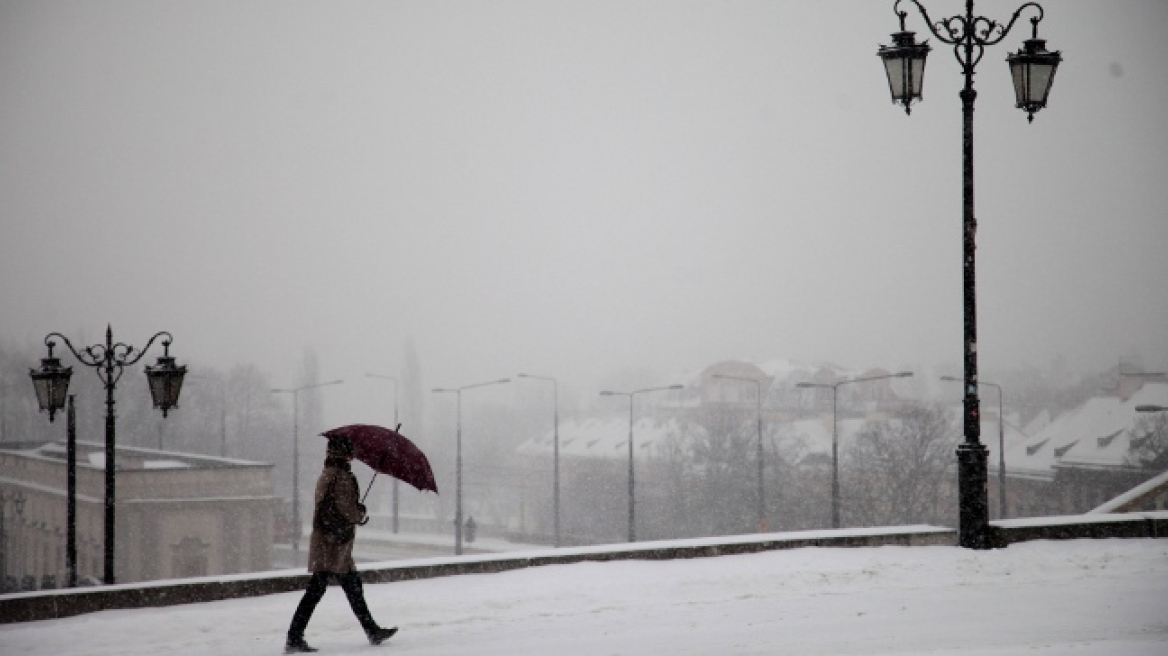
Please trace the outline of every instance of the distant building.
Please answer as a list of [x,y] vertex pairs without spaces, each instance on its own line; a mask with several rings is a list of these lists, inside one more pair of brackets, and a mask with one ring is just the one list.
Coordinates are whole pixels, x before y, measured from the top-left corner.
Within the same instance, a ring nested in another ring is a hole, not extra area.
[[[271,568],[274,520],[277,500],[273,493],[272,464],[128,447],[116,448],[116,500],[115,571],[117,583],[259,571]],[[67,485],[66,446],[61,442],[42,444],[0,444],[0,499],[3,503],[0,547],[9,588],[14,580],[20,588],[60,587],[66,579]],[[105,456],[103,443],[78,442],[76,479],[78,579],[100,580],[104,570],[104,536]]]
[[1019,517],[1085,513],[1129,491],[1160,473],[1135,465],[1129,457],[1131,443],[1140,414],[1134,409],[1139,405],[1168,405],[1168,383],[1128,379],[1107,395],[1091,398],[1078,407],[1054,418],[1050,423],[1030,437],[1012,447],[1007,446],[1006,457],[1008,513],[1010,517]]

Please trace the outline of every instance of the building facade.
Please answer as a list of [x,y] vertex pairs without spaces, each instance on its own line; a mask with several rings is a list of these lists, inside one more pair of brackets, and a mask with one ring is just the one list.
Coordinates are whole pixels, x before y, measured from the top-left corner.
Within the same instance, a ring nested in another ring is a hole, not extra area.
[[[260,571],[271,569],[274,520],[277,502],[273,492],[271,464],[127,447],[118,447],[116,455],[115,578],[118,583]],[[62,587],[66,581],[67,491],[66,446],[61,442],[42,444],[7,444],[0,448],[0,565],[6,590]],[[104,570],[104,536],[105,456],[103,444],[78,441],[76,463],[76,519],[77,571],[80,582],[99,582]]]

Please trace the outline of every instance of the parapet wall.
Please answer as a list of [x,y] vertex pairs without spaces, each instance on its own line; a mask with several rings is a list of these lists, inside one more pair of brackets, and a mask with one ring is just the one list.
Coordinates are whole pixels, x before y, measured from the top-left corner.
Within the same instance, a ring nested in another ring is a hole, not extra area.
[[[489,555],[423,559],[377,563],[360,568],[365,583],[382,583],[466,574],[494,573],[530,567],[593,561],[634,560],[657,560],[708,557],[807,547],[843,547],[956,545],[955,529],[921,525],[915,526],[813,531],[541,550]],[[0,624],[59,618],[103,610],[166,606],[264,595],[304,590],[309,575],[299,570],[21,593],[0,596]],[[1168,512],[1062,517],[992,522],[1000,543],[1004,545],[1034,539],[1168,537]]]

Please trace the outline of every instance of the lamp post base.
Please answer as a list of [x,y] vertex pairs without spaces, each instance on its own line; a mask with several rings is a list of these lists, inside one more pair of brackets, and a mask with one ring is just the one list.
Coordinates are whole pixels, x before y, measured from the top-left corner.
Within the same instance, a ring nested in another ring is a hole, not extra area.
[[957,448],[959,499],[959,546],[974,549],[991,549],[992,545],[988,520],[987,484],[988,466],[988,452],[984,445],[964,443]]

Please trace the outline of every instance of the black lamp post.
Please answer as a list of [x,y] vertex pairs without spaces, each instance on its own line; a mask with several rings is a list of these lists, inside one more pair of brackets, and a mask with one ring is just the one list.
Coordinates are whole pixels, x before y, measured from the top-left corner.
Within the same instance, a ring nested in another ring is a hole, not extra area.
[[[1042,6],[1032,2],[1023,4],[1005,25],[974,13],[973,0],[967,0],[965,13],[933,22],[918,0],[906,0],[917,6],[930,32],[939,40],[953,47],[964,76],[964,87],[960,93],[963,112],[963,230],[964,352],[964,441],[958,448],[959,490],[959,544],[966,548],[987,549],[991,547],[987,503],[987,450],[980,441],[976,326],[974,181],[973,168],[973,114],[976,95],[973,82],[975,70],[987,47],[1001,42],[1027,7],[1037,9],[1037,16],[1031,18],[1032,38],[1026,41],[1020,51],[1007,57],[1014,83],[1017,106],[1027,112],[1030,122],[1035,113],[1046,106],[1052,81],[1061,57],[1059,53],[1045,51],[1045,41],[1037,38],[1037,26],[1044,16]],[[896,0],[893,8],[900,21],[900,32],[894,33],[892,46],[881,46],[877,54],[883,60],[889,80],[893,103],[904,105],[907,114],[913,102],[920,100],[925,58],[929,50],[927,44],[916,44],[913,33],[904,31],[907,12],[898,10],[902,0]]]
[[559,454],[560,444],[558,430],[559,425],[558,382],[556,378],[520,373],[517,378],[526,378],[551,382],[553,386],[553,525],[554,547],[561,547],[561,526],[559,462]]
[[[398,405],[398,381],[396,377],[386,375],[371,373],[366,373],[365,377],[392,381],[393,385],[393,409],[394,407],[393,422],[396,427],[400,427]],[[395,477],[392,481],[392,533],[398,533],[399,529],[399,481]]]
[[729,375],[713,374],[714,378],[740,381],[754,384],[756,388],[757,412],[757,467],[758,471],[757,490],[757,524],[759,532],[766,532],[767,526],[765,511],[765,502],[764,471],[765,467],[762,437],[762,388],[760,379],[741,377]]
[[894,378],[912,377],[912,372],[905,371],[891,374],[841,380],[834,383],[821,383],[801,382],[796,384],[796,388],[820,388],[832,390],[832,413],[833,419],[832,440],[832,528],[840,528],[840,494],[838,458],[838,426],[837,411],[838,389],[842,385]]
[[293,454],[292,477],[292,545],[295,559],[299,562],[299,548],[302,532],[302,524],[299,506],[299,472],[298,403],[299,393],[308,390],[326,386],[341,384],[343,380],[336,380],[326,382],[307,385],[296,388],[285,389],[279,388],[270,389],[271,393],[284,393],[291,394],[293,398]]
[[603,396],[626,396],[629,400],[628,475],[628,542],[635,542],[635,487],[633,417],[634,399],[637,394],[658,391],[682,389],[683,385],[673,385],[669,386],[641,389],[628,392],[605,391],[599,392]]
[[473,384],[457,388],[436,388],[431,391],[435,393],[452,393],[456,395],[457,407],[456,450],[456,500],[454,525],[455,523],[455,546],[454,551],[455,555],[461,555],[463,548],[463,496],[462,473],[462,392],[470,389],[500,384],[509,383],[509,378]]
[[125,367],[134,365],[143,358],[155,340],[161,336],[164,353],[157,361],[156,365],[145,368],[154,408],[160,409],[165,417],[170,409],[178,407],[178,401],[186,366],[176,366],[174,358],[169,356],[169,346],[173,339],[169,332],[160,332],[151,337],[142,350],[113,340],[111,327],[107,325],[106,342],[86,347],[80,352],[60,333],[50,333],[45,339],[49,357],[43,359],[41,368],[30,372],[41,411],[47,411],[52,422],[56,411],[63,409],[72,372],[71,367],[62,367],[59,360],[53,357],[54,337],[60,338],[81,364],[94,368],[106,391],[105,444],[105,557],[103,583],[115,584],[114,559],[115,531],[115,455],[116,429],[114,392]]
[[[1006,464],[1004,454],[1004,428],[1003,405],[1003,390],[1000,385],[984,381],[979,381],[979,386],[988,386],[996,389],[998,397],[999,459],[998,485],[999,489],[999,519],[1006,519],[1007,512],[1006,489]],[[944,375],[941,380],[952,382],[963,382],[958,378]]]
[[[10,548],[9,542],[15,542],[8,533],[6,511],[8,502],[12,501],[14,509],[18,516],[22,514],[25,497],[21,491],[11,492],[0,492],[0,592],[7,592],[19,590],[18,584],[10,589],[8,584],[9,578],[9,555],[16,550]],[[14,580],[19,577],[13,577]]]

